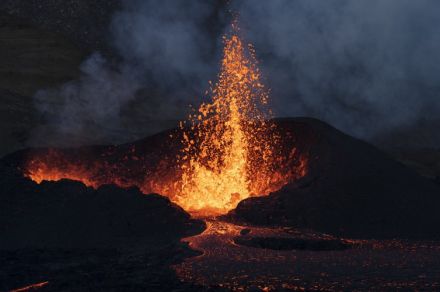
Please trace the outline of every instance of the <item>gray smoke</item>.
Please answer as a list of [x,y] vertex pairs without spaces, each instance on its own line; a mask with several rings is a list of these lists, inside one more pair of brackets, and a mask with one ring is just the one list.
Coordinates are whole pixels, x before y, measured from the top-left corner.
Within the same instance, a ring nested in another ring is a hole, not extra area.
[[272,98],[277,104],[277,115],[288,116],[304,115],[320,118],[354,135],[367,138],[401,127],[408,127],[422,120],[439,118],[440,109],[440,35],[438,31],[440,24],[440,0],[366,0],[362,1],[342,0],[284,0],[258,1],[244,0],[236,3],[247,37],[253,42],[262,61],[263,70],[272,90]]
[[[243,0],[232,2],[229,8],[239,12],[243,35],[250,42],[254,43],[269,88],[277,116],[313,116],[324,120],[339,128],[356,136],[367,139],[398,129],[409,128],[423,121],[425,125],[439,118],[440,72],[440,2],[436,0],[274,0],[268,1]],[[190,102],[198,104],[207,86],[207,81],[215,78],[221,49],[220,37],[227,23],[228,14],[218,1],[188,0],[129,0],[122,2],[123,10],[115,14],[110,29],[112,42],[120,62],[110,62],[98,54],[91,56],[82,66],[82,77],[59,88],[41,91],[37,95],[38,106],[44,113],[52,126],[50,131],[80,136],[101,134],[112,139],[133,133],[127,140],[145,135],[154,120],[175,120],[183,118]]]
[[192,1],[172,1],[168,0],[162,1],[150,1],[132,0],[125,3],[125,10],[116,14],[113,20],[112,29],[117,50],[128,62],[137,64],[150,73],[151,81],[163,89],[173,90],[177,87],[179,91],[183,89],[179,86],[185,85],[190,88],[199,89],[207,84],[201,84],[212,71],[212,66],[215,62],[211,53],[216,47],[216,40],[210,35],[205,25],[214,12],[212,2],[200,0]]
[[150,0],[121,1],[123,9],[113,16],[110,28],[110,41],[118,60],[109,60],[96,52],[81,65],[81,78],[56,88],[42,90],[35,95],[36,105],[47,121],[46,125],[36,132],[39,137],[50,135],[55,142],[64,141],[68,137],[67,144],[77,142],[72,140],[78,139],[79,143],[118,142],[143,136],[155,130],[154,121],[164,122],[166,126],[178,125],[175,120],[183,118],[189,104],[197,101],[196,96],[202,96],[210,78],[215,75],[216,60],[218,45],[215,34],[208,23],[219,16],[213,1],[195,0],[190,1]]
[[103,57],[99,54],[95,53],[86,60],[80,67],[81,75],[79,80],[72,81],[65,84],[58,88],[39,91],[35,96],[36,104],[40,111],[48,115],[51,123],[54,123],[54,128],[62,133],[75,135],[86,131],[85,126],[96,124],[102,127],[117,126],[118,120],[114,118],[119,115],[122,106],[132,99],[135,93],[141,86],[141,80],[134,71],[130,67],[122,65],[116,70],[111,68]]

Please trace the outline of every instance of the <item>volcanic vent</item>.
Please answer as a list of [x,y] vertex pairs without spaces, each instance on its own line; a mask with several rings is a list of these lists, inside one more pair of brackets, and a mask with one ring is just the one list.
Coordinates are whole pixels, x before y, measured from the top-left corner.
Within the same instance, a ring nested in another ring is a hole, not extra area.
[[201,213],[207,215],[224,213],[236,207],[240,201],[252,196],[266,195],[281,188],[285,184],[305,175],[306,169],[306,156],[299,155],[291,143],[285,143],[291,136],[279,133],[274,123],[270,121],[272,114],[268,106],[268,91],[262,83],[253,46],[242,42],[237,21],[233,21],[230,33],[223,38],[224,44],[223,57],[217,83],[211,85],[207,93],[211,98],[211,103],[202,103],[198,110],[193,110],[186,121],[181,122],[177,130],[160,134],[136,143],[109,147],[93,147],[74,149],[42,149],[30,151],[22,167],[25,175],[38,183],[44,180],[72,179],[81,181],[88,186],[97,187],[104,184],[115,184],[122,187],[137,186],[145,193],[158,193],[168,197],[188,211]]

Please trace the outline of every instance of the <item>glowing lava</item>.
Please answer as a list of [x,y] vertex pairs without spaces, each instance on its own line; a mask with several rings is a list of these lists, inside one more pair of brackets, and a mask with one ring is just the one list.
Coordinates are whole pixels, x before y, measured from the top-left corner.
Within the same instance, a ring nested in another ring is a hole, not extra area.
[[95,147],[88,149],[53,149],[30,152],[30,156],[23,167],[24,175],[39,183],[45,180],[59,180],[64,178],[81,181],[88,186],[96,188],[104,184],[115,184],[121,187],[137,186],[145,193],[158,193],[166,196],[192,214],[212,215],[226,212],[234,208],[242,200],[251,196],[266,195],[279,189],[286,184],[305,175],[307,160],[303,155],[298,153],[292,133],[279,133],[274,122],[269,122],[272,114],[268,106],[268,92],[262,83],[253,47],[242,42],[237,22],[234,21],[229,35],[224,37],[224,45],[223,57],[217,83],[212,84],[208,95],[212,98],[210,103],[204,103],[190,115],[188,120],[181,123],[178,131],[171,135],[159,134],[150,138],[146,144],[111,146],[104,148]]
[[[182,178],[182,190],[177,199],[178,203],[190,210],[205,209],[215,209],[222,212],[235,208],[238,202],[252,195],[257,195],[267,194],[270,189],[269,185],[276,182],[272,169],[276,145],[279,140],[273,126],[266,121],[272,116],[267,107],[268,93],[260,79],[260,74],[252,45],[245,46],[239,36],[239,29],[235,21],[232,26],[232,31],[230,37],[224,37],[224,54],[218,81],[211,89],[212,102],[201,105],[198,111],[190,115],[189,122],[189,132],[184,134],[182,164],[183,173]],[[186,123],[181,123],[181,127],[184,132]]]

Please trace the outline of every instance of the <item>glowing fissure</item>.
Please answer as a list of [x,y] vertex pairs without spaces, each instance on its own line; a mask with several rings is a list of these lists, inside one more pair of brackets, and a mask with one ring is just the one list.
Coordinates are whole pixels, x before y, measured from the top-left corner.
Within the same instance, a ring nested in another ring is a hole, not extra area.
[[[268,94],[260,80],[260,75],[252,46],[244,46],[239,36],[239,28],[234,21],[230,37],[224,37],[224,53],[218,82],[210,88],[212,102],[201,105],[198,111],[189,116],[190,133],[184,135],[182,163],[183,172],[182,179],[182,191],[177,200],[182,205],[189,209],[215,209],[221,212],[234,208],[238,202],[254,194],[264,194],[266,190],[261,189],[261,184],[252,184],[252,181],[259,181],[261,173],[266,177],[272,160],[273,149],[279,139],[267,121],[271,114],[267,108]],[[181,127],[184,132],[187,123],[181,123]]]
[[190,114],[188,120],[180,123],[179,132],[173,139],[181,139],[179,153],[170,158],[161,158],[157,164],[152,163],[150,157],[139,157],[134,149],[116,157],[114,153],[103,153],[94,160],[63,154],[62,150],[48,150],[44,155],[40,152],[29,159],[23,170],[24,175],[39,183],[44,180],[59,180],[63,178],[78,180],[92,187],[113,183],[122,187],[137,186],[145,193],[157,193],[167,196],[188,211],[205,215],[224,213],[234,208],[242,200],[251,196],[266,195],[281,188],[285,184],[304,175],[306,170],[306,159],[297,154],[296,149],[291,147],[291,141],[286,141],[286,135],[281,136],[273,123],[269,122],[272,115],[268,105],[268,92],[262,83],[253,47],[242,43],[237,22],[234,21],[229,35],[224,37],[224,46],[223,57],[217,83],[212,84],[207,94],[212,102],[204,103]]

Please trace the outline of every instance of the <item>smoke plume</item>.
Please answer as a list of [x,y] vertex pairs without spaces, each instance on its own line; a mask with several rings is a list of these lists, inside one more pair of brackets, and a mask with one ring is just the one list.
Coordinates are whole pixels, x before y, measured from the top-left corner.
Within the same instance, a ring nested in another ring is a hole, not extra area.
[[158,127],[177,125],[176,120],[183,118],[189,104],[198,101],[196,97],[201,97],[207,87],[208,81],[215,73],[217,55],[220,43],[216,40],[221,33],[221,28],[216,28],[222,17],[215,1],[194,0],[190,1],[153,1],[130,0],[122,2],[122,10],[114,14],[109,30],[110,39],[116,58],[103,57],[100,53],[92,54],[81,66],[81,78],[56,88],[40,90],[35,97],[36,105],[47,121],[46,125],[37,132],[39,137],[50,135],[55,142],[79,143],[116,142],[138,138],[150,133],[158,122]]
[[288,0],[256,1],[244,0],[236,3],[249,40],[253,42],[262,60],[263,70],[272,90],[272,96],[277,104],[278,114],[284,116],[306,115],[323,119],[343,130],[362,138],[368,138],[402,127],[409,127],[423,120],[438,119],[440,110],[440,35],[437,31],[440,24],[440,2],[435,0],[410,1],[376,0],[355,1],[345,0],[317,1]]
[[[422,121],[424,125],[438,119],[440,110],[440,35],[437,31],[440,26],[440,2],[436,0],[363,0],[359,1],[341,0],[280,0],[262,1],[242,0],[229,3],[228,8],[239,13],[244,37],[254,44],[278,116],[310,116],[325,120],[340,129],[361,138],[368,139],[404,128],[410,128]],[[110,29],[110,40],[120,61],[110,61],[98,54],[92,55],[81,67],[82,77],[58,88],[39,92],[36,97],[38,106],[53,126],[53,131],[71,135],[83,136],[94,128],[105,137],[119,137],[132,133],[128,140],[147,134],[147,129],[155,120],[172,121],[183,118],[189,103],[199,103],[209,79],[215,79],[221,47],[220,35],[225,31],[228,15],[222,1],[191,0],[171,0],[153,1],[130,0],[121,2],[123,9],[115,14]],[[144,125],[137,133],[136,125]]]

